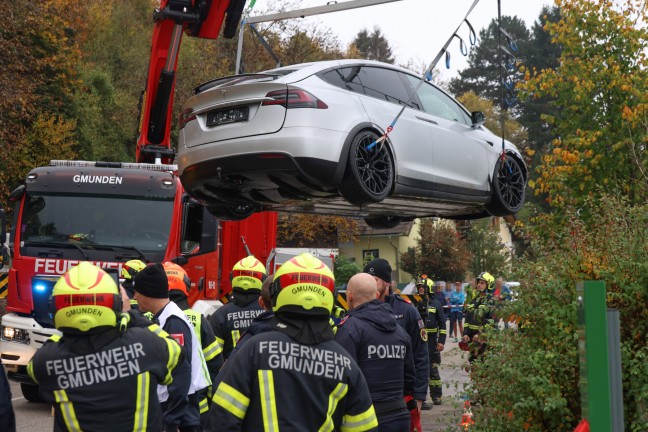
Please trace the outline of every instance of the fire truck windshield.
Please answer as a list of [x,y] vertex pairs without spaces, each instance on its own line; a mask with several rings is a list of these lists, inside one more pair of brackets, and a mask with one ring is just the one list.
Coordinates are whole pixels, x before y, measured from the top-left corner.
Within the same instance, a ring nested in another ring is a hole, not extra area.
[[162,261],[167,247],[173,212],[173,199],[146,199],[146,197],[121,196],[53,195],[26,195],[22,219],[19,224],[21,254],[31,256],[46,256],[75,259],[110,261],[123,261],[135,258],[153,262]]

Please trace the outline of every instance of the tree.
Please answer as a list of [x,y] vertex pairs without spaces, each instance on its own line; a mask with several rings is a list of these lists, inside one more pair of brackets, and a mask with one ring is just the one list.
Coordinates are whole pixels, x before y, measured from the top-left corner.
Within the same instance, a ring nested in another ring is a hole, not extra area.
[[483,271],[486,271],[497,276],[504,276],[509,273],[511,255],[510,251],[502,242],[498,233],[489,227],[472,227],[467,236],[468,249],[471,253],[471,259],[468,268],[472,275],[477,275]]
[[[459,77],[450,80],[450,89],[453,94],[458,95],[471,91],[482,97],[490,100],[499,105],[501,101],[499,54],[498,44],[499,32],[497,20],[492,20],[488,27],[480,31],[477,44],[471,48],[468,58],[468,67],[459,72]],[[524,57],[530,43],[530,34],[523,21],[519,17],[502,16],[502,26],[508,33],[512,35],[518,46],[518,50],[512,53]],[[514,81],[518,81],[524,76],[519,71],[515,71]],[[510,52],[511,48],[504,44]]]
[[357,241],[360,231],[358,220],[352,218],[311,214],[298,214],[280,213],[278,220],[278,244],[283,246],[294,247],[337,247],[339,242]]
[[419,235],[416,239],[416,246],[411,248],[400,256],[400,265],[403,270],[411,274],[413,278],[417,278],[419,274],[424,273],[436,280],[463,280],[467,270],[470,257],[465,240],[461,239],[453,223],[445,220],[421,219],[419,226]]
[[[35,160],[47,160],[74,153],[76,146],[75,133],[68,133],[75,120],[70,97],[79,86],[75,66],[80,54],[75,36],[74,21],[70,21],[70,9],[84,9],[79,1],[44,0],[27,6],[21,2],[0,2],[0,57],[3,61],[3,67],[0,71],[0,151],[3,157],[0,161],[0,196],[4,197],[22,181]],[[48,146],[41,140],[52,136],[51,131],[43,130],[48,125],[63,132],[72,153],[59,152],[55,145]]]
[[343,255],[339,255],[335,258],[334,265],[334,273],[336,286],[340,286],[346,284],[351,277],[356,274],[361,272],[362,268],[357,263],[350,260]]
[[366,29],[361,30],[356,36],[352,43],[358,51],[362,58],[366,59],[379,61],[387,63],[394,64],[394,60],[392,50],[388,42],[378,27],[374,27],[373,33],[369,33]]
[[648,133],[646,118],[648,103],[648,63],[646,53],[648,49],[647,9],[644,2],[637,0],[625,0],[613,3],[608,1],[562,0],[558,2],[562,15],[560,22],[545,25],[556,43],[563,48],[559,67],[530,73],[522,88],[531,99],[550,98],[555,114],[543,116],[555,129],[557,137],[551,143],[550,151],[542,157],[542,163],[537,168],[537,180],[530,183],[536,193],[545,196],[548,204],[558,209],[568,202],[577,203],[593,194],[610,193],[626,196],[634,203],[643,202],[648,192],[648,156],[644,148]]

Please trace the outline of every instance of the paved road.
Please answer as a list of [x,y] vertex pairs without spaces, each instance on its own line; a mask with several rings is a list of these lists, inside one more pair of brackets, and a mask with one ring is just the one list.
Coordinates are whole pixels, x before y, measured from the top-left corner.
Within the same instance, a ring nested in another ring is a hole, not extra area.
[[[467,361],[467,357],[450,338],[442,355],[441,377],[444,384],[444,403],[440,406],[434,406],[432,410],[422,412],[422,424],[424,432],[441,431],[446,430],[449,426],[458,424],[461,418],[463,403],[460,397],[465,385],[469,382],[469,375],[463,370],[463,366]],[[18,432],[51,432],[53,428],[53,419],[50,406],[44,403],[37,403],[27,402],[22,396],[19,384],[11,382],[12,401],[16,417]]]
[[13,408],[16,416],[17,428],[17,432],[51,432],[53,429],[53,419],[50,405],[43,403],[34,403],[26,401],[22,396],[20,385],[14,382],[10,382]]

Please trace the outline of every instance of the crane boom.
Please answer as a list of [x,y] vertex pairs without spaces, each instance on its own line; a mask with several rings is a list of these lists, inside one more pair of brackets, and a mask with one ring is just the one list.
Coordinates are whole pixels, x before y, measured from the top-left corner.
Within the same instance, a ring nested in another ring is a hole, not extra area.
[[138,137],[136,151],[136,162],[172,163],[174,156],[170,141],[171,121],[178,55],[183,32],[190,36],[216,40],[223,26],[223,37],[230,38],[234,37],[246,0],[162,0],[159,7],[154,11],[153,18],[155,24],[153,34],[146,88],[142,95]]

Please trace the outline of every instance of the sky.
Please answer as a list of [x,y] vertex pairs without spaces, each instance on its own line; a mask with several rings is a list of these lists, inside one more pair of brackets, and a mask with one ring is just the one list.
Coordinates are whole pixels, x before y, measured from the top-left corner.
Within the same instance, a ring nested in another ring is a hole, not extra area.
[[[323,25],[330,28],[338,37],[344,49],[350,44],[360,30],[366,28],[370,33],[377,25],[389,43],[396,58],[396,64],[405,65],[412,59],[414,64],[428,66],[453,32],[459,25],[474,0],[398,0],[390,3],[304,18],[305,23]],[[537,19],[543,6],[553,4],[553,0],[501,0],[502,15],[516,15],[525,21],[529,29]],[[492,20],[497,18],[498,8],[498,0],[480,0],[468,18],[478,36],[481,29],[487,27]],[[437,66],[443,81],[458,75],[458,71],[467,66],[466,58],[460,53],[458,40],[450,44],[451,62],[450,69],[446,69],[444,57]],[[324,5],[331,1],[325,0],[301,0],[298,9]],[[270,3],[277,0],[258,0],[251,15],[256,15]],[[457,33],[468,43],[468,27],[464,24]]]

